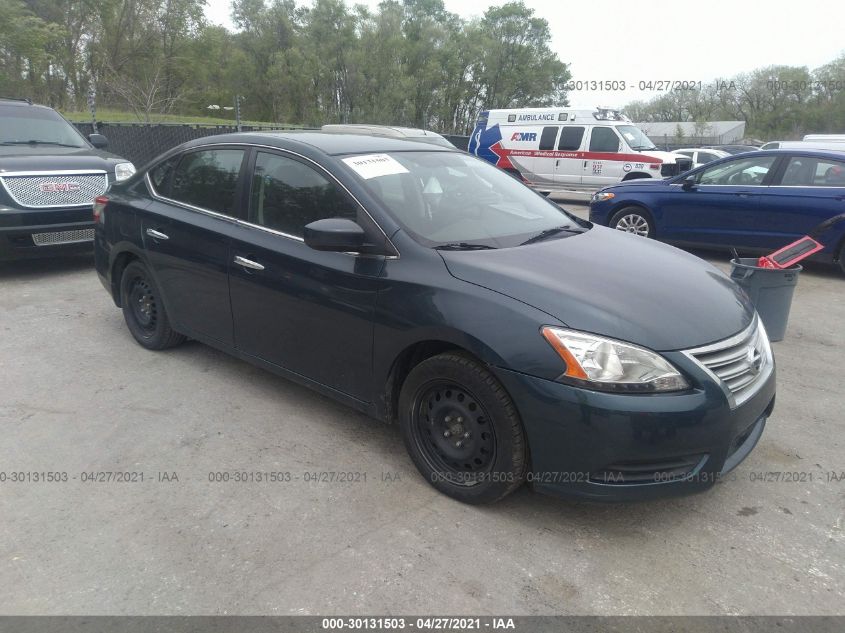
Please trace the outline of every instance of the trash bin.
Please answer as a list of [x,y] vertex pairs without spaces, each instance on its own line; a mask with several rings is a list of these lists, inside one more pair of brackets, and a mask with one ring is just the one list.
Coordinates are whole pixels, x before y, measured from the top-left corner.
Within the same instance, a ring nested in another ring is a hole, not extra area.
[[758,267],[758,258],[737,258],[732,260],[731,278],[746,291],[762,320],[767,331],[770,341],[781,341],[785,336],[793,294],[802,268],[799,264],[787,269],[766,268]]

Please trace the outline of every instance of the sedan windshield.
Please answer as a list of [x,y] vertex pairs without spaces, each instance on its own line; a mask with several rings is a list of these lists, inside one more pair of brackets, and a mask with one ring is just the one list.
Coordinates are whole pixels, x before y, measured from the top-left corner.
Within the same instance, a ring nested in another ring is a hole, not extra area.
[[13,106],[0,108],[0,145],[43,145],[66,146],[78,148],[87,148],[88,146],[81,134],[63,118],[52,110],[30,106]]
[[624,137],[631,149],[639,151],[648,150],[653,150],[657,149],[651,140],[638,128],[632,125],[621,125],[616,127],[617,131]]
[[511,176],[485,162],[466,154],[445,152],[396,152],[389,154],[357,156],[344,159],[403,228],[420,243],[428,246],[458,250],[507,247],[548,238],[565,237],[585,230],[591,225],[567,213]]

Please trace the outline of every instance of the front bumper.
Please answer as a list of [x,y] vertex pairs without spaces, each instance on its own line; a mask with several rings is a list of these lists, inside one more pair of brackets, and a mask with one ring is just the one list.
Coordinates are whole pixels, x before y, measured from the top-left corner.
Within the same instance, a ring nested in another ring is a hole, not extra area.
[[[737,466],[756,445],[774,405],[775,393],[775,369],[759,385],[757,392],[739,407],[731,409],[722,387],[691,363],[684,370],[693,377],[693,389],[677,394],[629,395],[589,391],[499,368],[493,369],[513,399],[520,413],[528,439],[531,467],[528,479],[536,490],[558,496],[600,501],[634,501],[690,494],[707,490],[723,475]],[[680,357],[671,359],[679,366],[685,363]]]
[[6,207],[0,207],[0,260],[67,254],[79,252],[90,252],[93,247],[93,230],[95,225],[90,207],[80,207],[65,209],[29,209],[25,210]]

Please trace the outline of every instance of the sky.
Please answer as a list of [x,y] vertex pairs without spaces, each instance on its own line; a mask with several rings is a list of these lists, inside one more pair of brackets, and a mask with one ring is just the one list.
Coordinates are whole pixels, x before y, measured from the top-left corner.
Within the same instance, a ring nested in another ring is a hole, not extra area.
[[[525,0],[525,4],[549,22],[552,38],[551,46],[562,61],[568,63],[574,82],[610,81],[609,91],[575,90],[569,93],[570,105],[587,107],[602,106],[620,107],[634,100],[660,96],[657,81],[713,82],[767,65],[808,66],[811,70],[833,60],[845,51],[842,27],[845,22],[845,3],[838,0],[803,0],[799,3],[783,3],[764,0],[719,0],[672,2],[649,0],[606,0],[579,2],[544,0]],[[505,1],[445,0],[446,9],[465,18],[480,16],[487,7],[501,5]],[[231,28],[230,0],[208,0],[206,15],[210,21]],[[380,0],[347,1],[348,5],[363,4],[375,9]]]

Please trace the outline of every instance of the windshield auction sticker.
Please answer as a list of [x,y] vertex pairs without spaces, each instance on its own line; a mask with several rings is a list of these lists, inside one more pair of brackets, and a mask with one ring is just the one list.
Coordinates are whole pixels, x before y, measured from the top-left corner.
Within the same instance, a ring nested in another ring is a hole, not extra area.
[[341,159],[364,179],[370,179],[382,176],[398,174],[409,173],[408,170],[392,157],[386,154],[371,154]]

